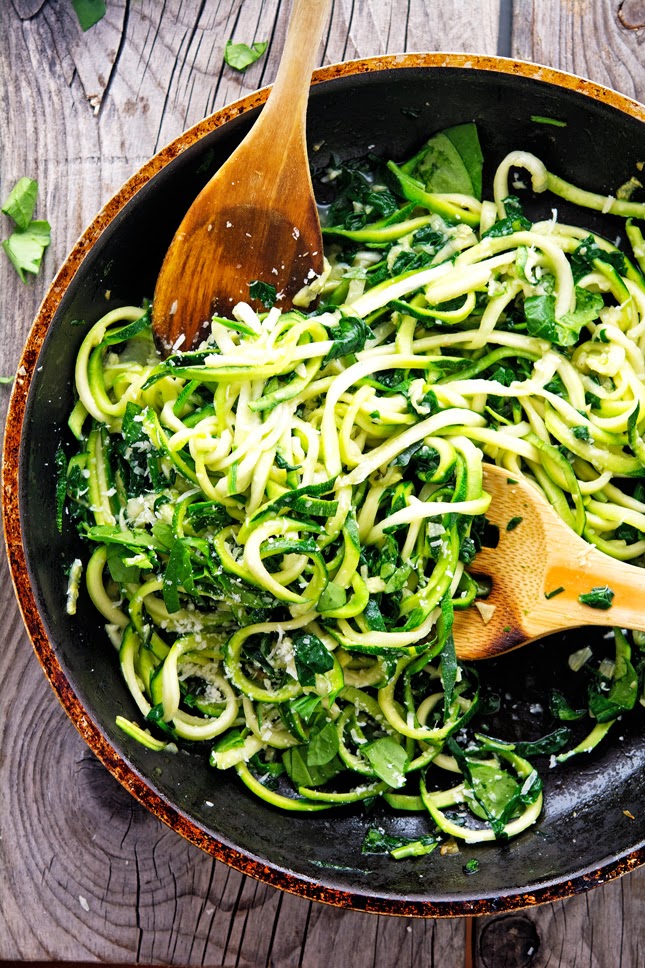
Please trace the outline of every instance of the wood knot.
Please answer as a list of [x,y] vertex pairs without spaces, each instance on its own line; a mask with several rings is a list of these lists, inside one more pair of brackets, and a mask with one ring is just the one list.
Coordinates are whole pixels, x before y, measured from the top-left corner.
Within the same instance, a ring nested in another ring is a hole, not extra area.
[[479,943],[481,960],[485,968],[530,968],[539,949],[540,940],[533,921],[527,915],[508,915],[489,922],[482,930]]
[[617,18],[622,27],[629,30],[637,30],[645,27],[645,0],[622,0],[617,11]]

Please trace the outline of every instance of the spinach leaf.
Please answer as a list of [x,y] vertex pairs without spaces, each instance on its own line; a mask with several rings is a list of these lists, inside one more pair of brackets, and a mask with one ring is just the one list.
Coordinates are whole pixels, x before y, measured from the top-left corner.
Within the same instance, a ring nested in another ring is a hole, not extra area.
[[106,13],[106,4],[105,0],[72,0],[73,7],[82,30],[87,31],[104,17]]
[[572,733],[568,727],[560,727],[549,734],[535,741],[523,741],[514,743],[514,751],[520,756],[527,759],[536,756],[553,754],[560,751],[567,743]]
[[56,451],[55,457],[56,477],[56,523],[58,531],[62,533],[63,527],[63,515],[67,492],[67,471],[68,463],[63,449],[60,444]]
[[338,733],[335,724],[328,719],[318,731],[312,731],[307,748],[307,764],[311,767],[325,766],[332,761],[338,752],[339,746]]
[[238,748],[244,746],[244,737],[239,729],[231,729],[215,742],[213,747],[213,751],[222,752]]
[[551,295],[530,296],[525,300],[524,309],[529,335],[542,338],[561,346],[571,346],[576,343],[583,327],[598,318],[599,311],[604,305],[603,297],[576,286],[576,305],[573,311],[565,314],[557,321],[555,315],[555,297]]
[[616,649],[616,656],[614,672],[611,680],[598,674],[590,685],[588,694],[589,710],[599,723],[607,722],[615,718],[625,711],[632,710],[638,697],[638,676],[631,662],[631,649],[625,637],[619,629],[614,629]]
[[451,127],[433,135],[419,153],[403,167],[404,172],[422,181],[426,191],[433,193],[463,193],[481,199],[483,158],[475,123],[473,122]]
[[261,302],[266,309],[271,309],[275,304],[277,296],[277,290],[275,285],[257,280],[255,280],[249,283],[249,292],[250,298]]
[[516,196],[510,195],[503,200],[505,212],[505,217],[497,221],[486,232],[482,234],[482,239],[486,237],[495,238],[504,236],[524,230],[530,230],[533,224],[524,216],[523,209],[519,200]]
[[336,325],[326,327],[328,334],[333,341],[333,345],[323,360],[322,367],[326,366],[331,361],[358,352],[364,348],[367,339],[372,339],[374,335],[370,327],[360,318],[343,316]]
[[362,747],[361,752],[367,759],[377,776],[391,787],[396,788],[402,787],[405,783],[405,772],[408,762],[408,757],[404,748],[396,740],[389,736],[384,736]]
[[293,640],[295,663],[298,679],[301,685],[306,686],[315,685],[315,674],[323,674],[333,668],[333,656],[318,637],[310,633],[300,633],[293,636]]
[[307,761],[307,746],[297,746],[286,750],[281,760],[292,783],[296,786],[314,787],[322,785],[342,771],[345,767],[340,758],[335,756],[328,762],[321,766],[315,766]]
[[499,766],[490,765],[473,759],[468,759],[468,784],[475,800],[482,807],[490,821],[502,821],[508,813],[510,808],[517,803],[520,792],[520,786],[517,780],[509,773]]
[[289,704],[292,710],[302,719],[304,723],[309,723],[321,703],[321,697],[317,695],[304,695],[292,700]]
[[134,556],[131,550],[117,544],[110,544],[107,548],[107,563],[108,569],[113,580],[118,583],[130,583],[139,581],[140,569],[137,565],[127,565],[123,559]]
[[173,544],[165,571],[162,589],[163,598],[168,612],[173,613],[180,610],[179,587],[183,587],[187,593],[194,590],[193,568],[191,559],[190,548],[183,539],[177,539]]
[[594,270],[594,260],[600,260],[609,264],[621,275],[627,275],[627,265],[624,254],[619,251],[607,251],[599,247],[593,235],[589,236],[582,240],[571,256],[571,267],[575,283],[585,275]]
[[368,829],[361,847],[361,854],[382,854],[391,853],[397,860],[407,856],[420,856],[429,853],[437,847],[439,842],[437,838],[432,835],[424,835],[419,838],[412,838],[386,835],[380,828],[373,827]]
[[45,221],[31,221],[25,230],[15,230],[9,238],[2,243],[4,250],[24,284],[26,282],[25,273],[38,274],[45,249],[49,246],[51,239],[51,229],[49,223]]
[[330,580],[322,593],[318,601],[317,610],[323,612],[334,610],[343,606],[346,604],[347,596],[345,589]]
[[574,709],[571,707],[562,693],[556,689],[552,689],[550,694],[549,703],[550,710],[553,717],[562,721],[575,721],[584,717],[587,711],[584,709]]
[[205,502],[195,502],[189,505],[186,514],[186,518],[194,530],[200,531],[208,525],[214,529],[220,529],[227,526],[230,522],[231,518],[225,506],[214,501],[207,501]]
[[268,42],[254,42],[252,46],[242,43],[234,44],[230,38],[226,44],[224,55],[225,63],[230,67],[238,71],[243,72],[251,65],[257,61],[265,52],[268,46]]
[[2,206],[2,212],[12,218],[19,230],[26,230],[31,221],[36,201],[38,189],[38,183],[34,180],[24,176],[16,184]]
[[579,594],[578,599],[582,604],[586,604],[590,607],[602,610],[607,610],[611,607],[614,596],[613,590],[607,586],[596,586],[588,593]]

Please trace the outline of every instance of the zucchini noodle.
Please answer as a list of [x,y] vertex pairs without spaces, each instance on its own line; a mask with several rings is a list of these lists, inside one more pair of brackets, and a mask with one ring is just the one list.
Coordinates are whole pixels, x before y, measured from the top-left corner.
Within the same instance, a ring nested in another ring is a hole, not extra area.
[[[159,360],[152,340],[149,306],[114,309],[88,329],[76,362],[77,403],[69,420],[77,447],[60,449],[59,524],[70,523],[84,539],[86,589],[119,652],[122,674],[145,724],[137,725],[115,708],[120,728],[153,751],[206,742],[214,769],[234,769],[248,789],[278,808],[314,812],[383,797],[393,809],[425,811],[429,836],[393,849],[395,858],[426,853],[448,836],[471,843],[516,835],[539,818],[542,784],[530,758],[562,749],[562,739],[514,744],[471,731],[482,702],[476,669],[458,664],[452,633],[453,610],[484,603],[489,586],[469,571],[484,540],[490,498],[481,485],[483,460],[530,479],[572,528],[607,554],[642,566],[645,552],[645,294],[642,235],[634,221],[645,218],[645,204],[612,199],[570,186],[527,152],[511,152],[493,177],[493,200],[481,199],[481,155],[474,125],[463,125],[436,135],[405,165],[355,162],[326,174],[338,191],[326,214],[327,271],[318,308],[281,311],[269,281],[259,285],[264,311],[240,302],[229,319],[213,318],[211,336],[196,349]],[[550,191],[587,207],[628,217],[635,261],[592,232],[544,216],[530,222],[508,184],[519,168],[528,171],[534,193]],[[590,733],[559,759],[592,749],[619,715],[634,706],[641,685],[626,637],[616,632],[616,660],[602,665],[603,690],[589,700]],[[75,560],[68,599],[76,609],[81,563]],[[575,719],[563,698],[556,717]]]

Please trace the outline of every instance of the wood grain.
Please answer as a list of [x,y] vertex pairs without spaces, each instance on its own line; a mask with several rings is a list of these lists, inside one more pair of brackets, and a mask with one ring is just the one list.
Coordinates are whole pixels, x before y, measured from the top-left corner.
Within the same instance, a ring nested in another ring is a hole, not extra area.
[[[30,960],[289,968],[388,968],[395,965],[461,966],[472,953],[475,965],[598,966],[644,964],[639,944],[645,876],[641,872],[579,898],[517,916],[530,922],[488,918],[475,925],[472,952],[465,950],[466,926],[463,921],[406,921],[340,911],[276,892],[217,863],[180,839],[134,803],[88,751],[55,700],[33,656],[16,609],[5,564],[1,564],[0,583],[3,647],[0,653],[0,787],[4,800],[0,816],[0,961]],[[24,287],[4,258],[0,259],[3,335],[0,345],[0,373],[13,373],[31,321],[50,278],[83,227],[123,181],[163,144],[216,108],[273,80],[288,14],[288,3],[266,0],[110,0],[106,19],[83,35],[66,0],[6,0],[0,4],[2,110],[0,114],[0,198],[25,173],[39,180],[38,215],[51,221],[54,235],[40,276]],[[642,0],[614,0],[514,0],[512,54],[584,73],[643,99]],[[494,54],[498,41],[499,0],[389,0],[335,0],[331,25],[321,52],[321,63],[402,50],[462,50]],[[223,67],[223,49],[229,36],[238,41],[269,40],[268,54],[242,75]],[[521,943],[534,927],[540,943],[531,955]],[[7,389],[0,386],[0,413],[6,410]]]

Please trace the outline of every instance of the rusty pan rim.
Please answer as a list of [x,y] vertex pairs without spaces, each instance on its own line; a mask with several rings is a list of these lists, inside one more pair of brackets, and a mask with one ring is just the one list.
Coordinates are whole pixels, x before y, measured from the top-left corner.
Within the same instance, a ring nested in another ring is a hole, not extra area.
[[[471,900],[457,898],[438,901],[378,897],[321,885],[302,875],[296,875],[223,843],[149,787],[146,780],[116,751],[87,712],[69,684],[44,627],[30,581],[20,521],[20,453],[23,422],[31,382],[42,345],[65,291],[95,243],[122,209],[152,177],[201,138],[231,120],[265,104],[270,88],[266,87],[228,105],[192,127],[166,146],[133,175],[103,208],[75,244],[54,279],[40,307],[21,356],[9,406],[5,430],[2,480],[3,518],[10,571],[22,617],[41,666],[64,709],[92,751],[122,785],[140,803],[185,839],[234,869],[287,892],[339,907],[372,913],[416,917],[455,917],[507,912],[569,897],[611,880],[645,864],[645,846],[604,862],[600,867],[536,889]],[[415,53],[378,56],[331,65],[314,71],[313,84],[343,77],[404,68],[458,68],[520,76],[574,91],[610,106],[645,123],[645,107],[629,97],[584,78],[538,64],[493,56],[455,53]]]

